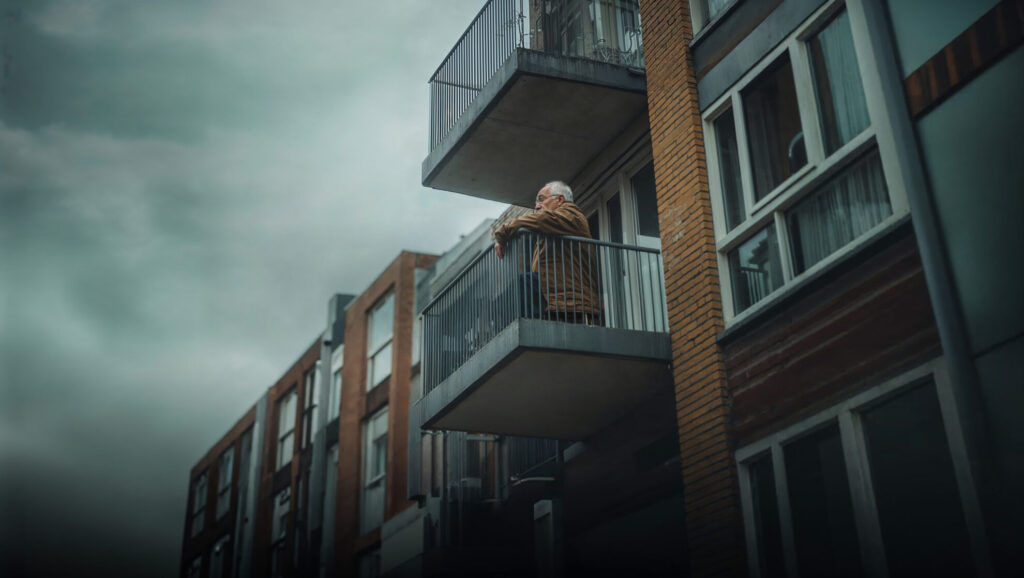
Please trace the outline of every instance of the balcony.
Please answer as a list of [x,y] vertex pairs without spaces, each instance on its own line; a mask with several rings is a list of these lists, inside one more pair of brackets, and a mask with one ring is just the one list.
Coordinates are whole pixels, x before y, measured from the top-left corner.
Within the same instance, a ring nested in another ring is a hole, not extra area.
[[422,166],[423,185],[503,202],[531,206],[534,193],[546,182],[554,179],[571,180],[587,163],[646,111],[646,81],[637,0],[529,0],[491,0],[485,5],[431,78],[430,151]]
[[[414,408],[424,428],[568,440],[584,440],[669,383],[670,352],[660,251],[575,237],[547,237],[522,229],[508,245],[503,260],[491,248],[477,256],[423,311],[423,397]],[[540,246],[545,252],[546,274],[538,278],[530,273],[534,253]]]

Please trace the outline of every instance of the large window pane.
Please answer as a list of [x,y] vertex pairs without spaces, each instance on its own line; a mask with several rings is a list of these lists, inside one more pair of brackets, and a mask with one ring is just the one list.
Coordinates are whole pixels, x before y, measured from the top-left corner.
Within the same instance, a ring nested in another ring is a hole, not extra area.
[[897,578],[907,576],[974,576],[967,531],[945,430],[934,385],[917,387],[863,414],[863,425],[872,480],[890,576]]
[[636,204],[637,228],[637,244],[644,247],[660,248],[660,237],[653,163],[649,163],[631,178],[631,182]]
[[833,152],[868,127],[870,123],[847,12],[844,10],[809,42],[812,68],[824,135],[826,153]]
[[390,376],[392,363],[392,347],[390,343],[375,354],[370,360],[369,377],[367,385],[368,390],[374,387]]
[[745,213],[740,176],[739,154],[733,112],[729,110],[714,121],[714,131],[717,147],[719,170],[726,224],[727,230],[731,230],[745,219]]
[[788,216],[796,273],[800,273],[830,255],[866,232],[892,214],[891,207],[879,157],[876,152],[856,164],[796,205]]
[[728,255],[735,313],[739,313],[762,299],[783,284],[783,279],[775,226],[772,224],[754,235],[737,249]]
[[847,475],[838,426],[834,425],[787,445],[785,449],[785,461],[793,531],[800,576],[812,576],[854,577],[862,574],[859,556],[859,550]]
[[807,163],[803,132],[800,120],[792,69],[788,56],[782,56],[743,91],[743,100],[755,187],[755,197],[759,200]]
[[771,455],[767,454],[748,465],[752,497],[752,507],[757,544],[760,575],[766,577],[783,576],[785,572],[784,568],[778,507]]
[[371,313],[370,328],[369,351],[374,351],[386,342],[391,339],[394,314],[394,294],[390,293],[381,301]]

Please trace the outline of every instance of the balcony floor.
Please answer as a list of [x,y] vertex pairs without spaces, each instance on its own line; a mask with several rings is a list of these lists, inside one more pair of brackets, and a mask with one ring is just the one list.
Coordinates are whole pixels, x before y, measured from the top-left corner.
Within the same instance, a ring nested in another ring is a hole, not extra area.
[[569,181],[594,157],[646,110],[646,77],[643,70],[578,58],[562,57],[519,48],[492,77],[442,142],[430,152],[423,164],[423,185],[430,187],[523,206],[532,206],[537,189],[546,182],[557,179]]
[[619,418],[636,405],[670,383],[670,347],[668,334],[596,327],[520,318],[510,325],[422,399],[418,405],[425,429],[440,429],[582,441]]

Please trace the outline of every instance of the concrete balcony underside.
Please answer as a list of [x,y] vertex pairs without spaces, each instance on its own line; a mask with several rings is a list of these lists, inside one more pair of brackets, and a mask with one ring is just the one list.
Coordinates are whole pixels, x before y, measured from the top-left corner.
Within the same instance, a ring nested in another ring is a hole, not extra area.
[[425,429],[440,429],[582,441],[619,418],[633,407],[669,384],[670,345],[668,334],[662,333],[605,328],[521,318],[511,324],[417,403]]
[[425,186],[518,205],[531,206],[537,189],[545,182],[556,179],[571,180],[603,149],[635,119],[646,111],[646,78],[643,70],[578,58],[562,57],[518,48],[487,83],[444,140],[430,152],[422,167],[423,182]]

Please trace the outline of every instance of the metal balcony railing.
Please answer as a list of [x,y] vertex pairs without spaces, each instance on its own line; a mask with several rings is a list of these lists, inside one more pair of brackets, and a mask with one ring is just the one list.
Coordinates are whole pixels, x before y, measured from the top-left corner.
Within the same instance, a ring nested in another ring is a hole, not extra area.
[[658,332],[667,332],[667,317],[660,250],[574,237],[549,236],[522,229],[506,244],[504,258],[499,258],[493,247],[481,253],[424,308],[422,328],[424,396],[429,393],[516,319],[529,318],[610,328]]
[[490,0],[482,8],[430,79],[431,95],[430,151],[442,142],[492,76],[518,47],[560,56],[575,57],[634,67],[644,67],[638,0]]

